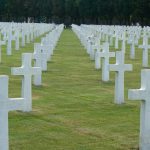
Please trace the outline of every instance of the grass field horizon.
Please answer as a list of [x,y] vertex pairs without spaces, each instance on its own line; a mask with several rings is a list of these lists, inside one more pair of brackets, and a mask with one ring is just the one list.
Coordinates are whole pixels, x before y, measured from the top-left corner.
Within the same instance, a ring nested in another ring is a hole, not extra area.
[[[33,111],[29,113],[25,113],[16,111],[9,113],[9,134],[10,150],[134,150],[138,149],[139,141],[139,137],[140,101],[129,101],[127,98],[127,90],[140,88],[140,82],[142,50],[136,49],[136,60],[129,60],[129,46],[127,47],[126,58],[126,63],[133,64],[133,72],[125,72],[125,104],[119,105],[114,104],[115,72],[110,72],[110,81],[107,83],[101,81],[101,70],[94,70],[94,61],[91,61],[88,55],[75,34],[67,28],[62,34],[52,57],[52,61],[48,63],[48,71],[42,74],[43,85],[39,87],[33,86]],[[2,62],[0,72],[1,75],[9,75],[9,97],[19,97],[21,94],[21,77],[10,75],[10,67],[21,67],[21,53],[26,52],[33,52],[33,42],[18,51],[13,50],[12,56],[6,56],[6,46],[2,46]],[[34,41],[36,42],[40,42],[40,37]],[[115,63],[114,57],[110,62]],[[112,51],[115,48],[111,47]]]

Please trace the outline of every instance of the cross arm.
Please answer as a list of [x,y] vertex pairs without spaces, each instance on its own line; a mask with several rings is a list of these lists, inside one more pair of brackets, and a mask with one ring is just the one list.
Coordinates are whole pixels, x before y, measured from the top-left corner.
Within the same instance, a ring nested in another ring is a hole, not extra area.
[[143,45],[139,45],[139,48],[142,49],[145,47]]
[[8,107],[10,108],[7,108],[11,111],[16,110],[23,110],[23,106],[24,98],[11,98],[9,99],[9,103]]
[[109,64],[109,70],[112,71],[117,71],[115,72],[119,71],[119,65],[115,64],[111,64],[110,66]]
[[150,45],[139,45],[139,48],[142,49],[150,49]]
[[11,74],[14,75],[23,75],[23,67],[15,68],[17,67],[12,67],[11,70]]
[[34,75],[38,75],[42,74],[42,68],[40,67],[34,67],[32,70],[32,74]]
[[132,89],[128,90],[128,99],[133,100],[145,100],[145,92],[147,92],[143,89],[133,89],[131,90]]
[[121,72],[121,70],[124,71],[132,71],[133,69],[132,65],[130,64],[118,65],[120,64],[111,64],[113,65],[109,65],[109,70],[112,71],[118,71],[119,73],[119,69]]

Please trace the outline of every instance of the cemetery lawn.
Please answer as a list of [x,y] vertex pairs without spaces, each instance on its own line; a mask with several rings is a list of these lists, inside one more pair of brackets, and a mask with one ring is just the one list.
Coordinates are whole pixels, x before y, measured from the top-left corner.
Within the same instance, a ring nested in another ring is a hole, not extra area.
[[[85,50],[81,45],[74,33],[70,30],[64,30],[52,57],[52,61],[48,63],[48,72],[43,72],[43,86],[39,87],[33,86],[33,111],[30,113],[25,113],[17,111],[9,113],[9,126],[10,150],[134,150],[138,149],[139,137],[139,117],[140,103],[137,101],[131,101],[127,100],[127,90],[133,88],[135,89],[140,88],[140,73],[141,67],[142,51],[137,49],[136,52],[136,60],[133,61],[129,60],[129,46],[126,55],[126,63],[133,63],[134,72],[125,72],[125,96],[126,104],[118,106],[113,103],[114,97],[115,73],[112,71],[110,75],[111,79],[108,83],[101,82],[101,71],[94,69],[94,62],[91,61]],[[21,93],[21,77],[10,75],[10,67],[21,67],[21,53],[26,52],[33,52],[33,43],[17,51],[13,50],[13,56],[6,56],[6,46],[3,46],[2,51],[2,64],[0,64],[0,73],[1,75],[5,74],[10,76],[9,84],[9,97],[20,97]],[[114,57],[112,58],[110,63],[115,63]],[[40,42],[40,38],[35,41],[36,42]]]

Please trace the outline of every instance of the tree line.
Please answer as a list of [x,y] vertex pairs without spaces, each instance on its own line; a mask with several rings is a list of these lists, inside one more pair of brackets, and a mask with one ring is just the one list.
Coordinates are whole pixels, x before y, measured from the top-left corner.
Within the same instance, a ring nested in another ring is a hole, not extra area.
[[116,24],[128,25],[135,24],[138,22],[142,25],[150,25],[150,0],[0,0],[0,21],[11,21],[22,22],[26,21],[35,22],[43,22],[64,23],[67,25],[74,23],[77,24],[107,24],[111,25]]

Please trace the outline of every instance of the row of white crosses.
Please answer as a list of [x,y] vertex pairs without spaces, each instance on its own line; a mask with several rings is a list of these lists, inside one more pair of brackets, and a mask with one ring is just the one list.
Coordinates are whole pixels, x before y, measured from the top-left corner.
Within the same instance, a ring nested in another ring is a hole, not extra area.
[[[22,65],[21,67],[17,67],[11,68],[11,74],[17,76],[22,76],[22,81],[21,98],[8,98],[8,76],[0,76],[0,100],[0,150],[9,150],[9,145],[8,126],[8,115],[9,111],[19,110],[24,112],[28,112],[32,111],[32,76],[34,76],[34,84],[37,85],[42,85],[41,80],[37,80],[40,79],[41,79],[42,73],[42,66],[37,63],[37,67],[35,64],[35,67],[32,67],[32,59],[34,58],[34,54],[30,53],[25,53],[23,54],[22,55]],[[56,27],[55,32],[57,32],[57,37],[58,39],[54,42],[57,42],[63,30],[64,26],[65,25],[60,25]],[[49,35],[51,33],[50,31]],[[47,58],[46,56],[45,59]]]
[[[108,37],[110,37],[110,39],[112,39],[112,37],[115,37],[115,45],[114,43],[115,49],[118,49],[118,40],[120,40],[122,41],[122,45],[121,49],[125,54],[126,44],[126,40],[129,45],[130,43],[130,57],[131,59],[135,59],[135,46],[138,46],[143,51],[142,60],[142,66],[144,67],[148,67],[148,49],[150,49],[150,44],[149,46],[148,40],[150,37],[150,32],[148,29],[150,28],[143,28],[143,29],[140,27],[130,27],[112,26],[95,26],[98,27],[92,26],[82,25],[81,27],[81,31],[84,31],[84,35],[82,32],[83,37],[87,36],[89,40],[86,43],[85,39],[82,43],[85,47],[90,55],[91,60],[95,60],[94,56],[95,50],[93,49],[97,49],[99,51],[100,48],[94,46],[97,45],[98,45],[95,39],[93,34],[95,34],[96,30],[99,35],[99,41],[102,41],[109,42],[110,45],[114,45],[112,43],[112,41],[113,40],[108,40]],[[138,44],[141,37],[143,38],[143,44],[141,45]],[[95,65],[96,69],[99,69],[100,67],[96,65],[98,63],[95,63]],[[91,35],[91,36],[88,35],[92,34]],[[97,62],[96,60],[94,61]],[[113,33],[114,31],[114,35]],[[99,46],[101,47],[101,45]],[[85,46],[86,45],[88,46]]]
[[[2,39],[0,39],[0,48],[1,46],[2,45],[7,44],[7,55],[12,55],[12,41],[15,41],[15,50],[19,50],[20,48],[20,44],[23,48],[27,42],[28,45],[29,43],[34,41],[34,39],[47,32],[53,29],[56,26],[53,24],[43,24],[19,23],[0,23],[0,36],[2,36]],[[21,39],[21,44],[20,42]]]
[[[110,75],[110,71],[114,71],[116,72],[115,87],[115,103],[118,104],[123,104],[124,102],[124,72],[127,71],[132,71],[132,65],[124,63],[124,57],[125,53],[123,51],[119,51],[115,53],[116,52],[110,52],[109,47],[109,43],[107,42],[105,42],[101,47],[102,50],[100,50],[95,53],[96,55],[94,57],[95,61],[95,65],[97,69],[102,68],[102,81],[107,82],[110,80],[109,73]],[[83,39],[85,38],[81,31],[79,29],[81,28],[75,25],[72,25],[73,29],[73,30],[78,36],[78,37]],[[111,57],[115,57],[116,54],[116,64],[110,65],[109,61]],[[87,42],[86,40],[82,40],[84,45],[84,41]]]
[[[139,41],[143,36],[143,43],[142,48],[140,45],[139,48],[141,48],[143,50],[143,54],[142,65],[143,67],[147,67],[148,65],[148,56],[147,49],[150,49],[150,45],[149,44],[145,42],[147,37],[147,39],[150,38],[150,33],[149,28],[144,28],[138,27],[132,26],[134,27],[124,26],[98,26],[92,25],[90,26],[84,25],[81,26],[82,30],[83,30],[88,30],[94,33],[96,31],[98,31],[101,36],[102,37],[98,40],[101,41],[109,42],[110,46],[114,46],[116,50],[117,49],[119,48],[118,45],[119,44],[118,41],[123,41],[121,42],[122,44],[121,49],[124,53],[126,49],[126,44],[127,42],[130,46],[130,57],[131,59],[135,59],[135,46],[137,46],[139,45]],[[115,42],[114,44],[112,38],[115,38]],[[90,32],[87,33],[91,34]],[[87,31],[83,31],[85,32]]]
[[[52,55],[58,41],[58,39],[59,39],[64,27],[65,26],[61,25],[57,27],[56,28],[56,29],[51,32],[50,33],[45,36],[47,37],[42,38],[42,42],[40,43],[36,43],[34,44],[34,48],[33,59],[35,60],[34,64],[36,67],[40,67],[42,70],[43,71],[47,71],[47,65],[48,61],[50,61]],[[42,84],[42,80],[40,75],[36,75],[34,78],[34,84],[36,85],[40,85]]]
[[[103,44],[103,51],[101,52],[99,52],[98,56],[95,56],[101,59],[102,59],[102,81],[106,82],[109,81],[109,73],[110,71],[114,71],[116,72],[115,83],[115,103],[118,104],[123,104],[124,102],[124,75],[125,71],[132,71],[132,65],[124,63],[124,56],[125,54],[121,51],[117,51],[115,55],[115,52],[109,52],[109,44],[107,42]],[[109,64],[109,60],[111,57],[115,57],[116,54],[116,64]],[[100,63],[100,60],[99,61]],[[100,67],[100,64],[99,65]]]
[[[143,69],[141,75],[141,87],[140,89],[130,90],[128,92],[128,98],[132,100],[142,100],[141,104],[140,127],[140,150],[150,150],[150,97],[150,83],[149,79],[150,75],[150,70],[148,69]],[[97,60],[98,59],[96,63],[97,63],[98,68],[101,68],[100,60],[100,54],[102,55],[103,59],[107,59],[107,63],[103,60],[103,63],[102,68],[107,68],[105,67],[106,63],[108,67],[107,70],[114,71],[116,72],[115,86],[115,102],[116,104],[120,104],[124,103],[124,72],[127,71],[132,71],[132,65],[124,63],[124,57],[125,51],[120,51],[116,52],[116,64],[113,64],[109,65],[108,62],[109,58],[111,55],[108,49],[109,45],[107,42],[103,45],[103,52],[98,52],[96,56]],[[138,47],[143,49],[143,65],[144,67],[148,67],[148,50],[150,47],[148,43],[148,35],[143,35],[143,45],[141,45]],[[80,29],[78,26],[74,25],[72,25],[73,30],[77,35],[80,38],[84,38],[81,35]],[[134,45],[133,41],[130,41],[129,43],[131,42],[131,46],[130,57],[132,58],[136,57],[135,56],[134,50],[135,52]],[[105,55],[103,55],[107,53],[107,57],[104,57]],[[106,77],[108,80],[108,77],[106,73]],[[102,76],[102,81],[103,79],[103,74]],[[84,40],[82,39],[82,43]],[[103,72],[104,69],[101,71]]]

